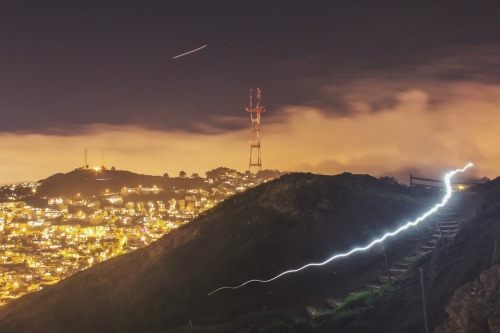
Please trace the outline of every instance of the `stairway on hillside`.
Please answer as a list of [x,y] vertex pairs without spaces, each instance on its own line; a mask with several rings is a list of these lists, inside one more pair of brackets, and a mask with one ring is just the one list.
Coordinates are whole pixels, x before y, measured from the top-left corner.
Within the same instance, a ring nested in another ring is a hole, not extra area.
[[[423,255],[434,250],[439,242],[442,246],[446,246],[447,242],[454,238],[459,231],[459,218],[458,207],[460,199],[457,192],[447,205],[437,211],[431,221],[431,231],[418,247],[412,256],[415,257]],[[406,273],[411,266],[411,262],[405,260],[405,261],[397,263],[389,268],[389,274],[383,275],[378,278],[378,282],[381,284],[393,282]]]
[[[456,235],[459,231],[460,227],[460,220],[458,211],[458,207],[460,203],[460,194],[456,192],[448,204],[436,212],[430,223],[431,227],[423,241],[416,248],[414,253],[407,258],[424,255],[434,250],[438,244],[445,247]],[[365,285],[363,289],[357,291],[368,290],[376,290],[382,288],[385,284],[392,283],[405,274],[412,266],[410,259],[405,259],[390,266],[388,271],[385,275],[380,275],[377,280]],[[324,305],[306,305],[305,310],[310,319],[316,318],[326,311],[337,309],[342,306],[343,300],[334,298],[326,298]]]

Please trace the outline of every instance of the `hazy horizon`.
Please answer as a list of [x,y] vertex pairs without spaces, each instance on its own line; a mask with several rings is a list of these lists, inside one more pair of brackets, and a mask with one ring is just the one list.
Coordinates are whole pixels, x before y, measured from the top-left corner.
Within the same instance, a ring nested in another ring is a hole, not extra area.
[[0,4],[2,16],[0,67],[0,113],[0,183],[34,180],[83,165],[83,149],[88,147],[90,164],[100,164],[102,148],[105,153],[105,165],[147,174],[200,173],[221,165],[240,170],[247,168],[250,136],[250,120],[246,111],[250,89],[262,88],[262,104],[267,111],[261,116],[262,164],[264,168],[330,174],[349,172],[394,177],[403,182],[412,173],[439,177],[449,170],[474,162],[473,176],[493,178],[500,174],[497,121],[500,117],[500,82],[498,78],[500,11],[496,2],[417,3],[403,1],[362,4],[347,2],[323,1],[312,5],[306,0],[283,5],[281,1],[222,3],[213,4],[202,1],[156,3],[120,2],[119,6],[106,2],[89,5],[77,2],[48,5],[36,2],[29,5],[13,2]]

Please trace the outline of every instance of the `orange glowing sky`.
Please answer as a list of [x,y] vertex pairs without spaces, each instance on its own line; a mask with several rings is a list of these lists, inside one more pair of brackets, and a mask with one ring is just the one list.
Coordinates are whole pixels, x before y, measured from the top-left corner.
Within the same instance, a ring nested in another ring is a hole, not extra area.
[[[436,107],[430,107],[427,94],[417,88],[396,95],[397,105],[374,113],[363,110],[362,100],[357,105],[359,112],[345,117],[326,115],[313,107],[286,107],[280,111],[280,121],[272,121],[266,124],[266,116],[272,117],[272,112],[266,113],[262,120],[262,151],[264,168],[334,174],[346,171],[371,174],[376,176],[391,175],[403,182],[407,181],[409,173],[439,176],[447,170],[473,161],[476,165],[471,175],[494,177],[500,174],[500,152],[498,148],[498,121],[500,117],[500,85],[465,83],[451,85],[444,90],[453,99]],[[175,177],[181,169],[190,174],[196,172],[202,174],[206,171],[222,165],[244,171],[248,165],[250,130],[246,129],[202,134],[187,132],[154,130],[136,126],[113,126],[96,124],[87,126],[80,135],[2,134],[0,152],[3,160],[0,183],[41,179],[56,172],[66,172],[83,164],[83,149],[87,146],[90,165],[101,165],[101,150],[104,150],[104,165],[146,174],[161,175],[166,172]],[[240,118],[231,120],[250,124],[242,110]]]
[[[369,3],[324,1],[294,1],[285,7],[281,1],[244,1],[221,3],[189,0],[184,2],[120,2],[120,6],[105,2],[89,4],[78,1],[49,5],[36,2],[28,6],[18,2],[0,3],[0,46],[0,184],[39,180],[59,172],[68,172],[83,164],[84,148],[88,149],[89,164],[99,165],[104,150],[104,165],[144,174],[176,176],[182,169],[189,175],[224,166],[243,171],[247,169],[249,157],[250,121],[246,112],[249,89],[260,86],[263,91],[262,103],[267,110],[263,115],[261,128],[263,168],[333,174],[344,172],[367,173],[376,176],[393,176],[403,183],[408,182],[409,174],[437,177],[470,161],[476,163],[467,176],[496,178],[500,173],[500,159],[498,131],[500,116],[500,7],[497,2],[480,3],[459,0],[452,6],[443,2],[386,1]],[[201,50],[179,57],[174,56],[201,46]]]

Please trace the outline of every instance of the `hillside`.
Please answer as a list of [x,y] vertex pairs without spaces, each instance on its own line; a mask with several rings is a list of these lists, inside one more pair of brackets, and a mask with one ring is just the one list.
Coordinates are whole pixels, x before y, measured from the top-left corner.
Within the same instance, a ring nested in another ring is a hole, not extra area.
[[458,202],[456,210],[460,220],[460,230],[452,240],[448,240],[445,247],[439,241],[433,251],[421,256],[401,279],[379,292],[360,295],[331,315],[326,315],[303,329],[308,332],[365,332],[369,331],[384,332],[425,332],[419,269],[423,267],[427,290],[429,326],[430,330],[442,333],[461,332],[472,332],[491,333],[500,331],[500,294],[498,277],[500,260],[500,177],[495,180],[475,187],[463,193],[455,193],[455,198]]
[[[303,308],[304,302],[336,293],[346,293],[365,272],[376,270],[382,259],[379,253],[375,251],[280,279],[270,284],[254,284],[235,291],[223,291],[208,297],[208,292],[225,285],[236,285],[249,279],[271,277],[290,267],[298,267],[308,262],[321,260],[333,253],[346,250],[357,244],[363,244],[381,233],[411,218],[434,202],[438,196],[431,197],[399,185],[388,179],[376,179],[371,176],[346,174],[336,176],[322,176],[307,174],[290,174],[232,197],[186,226],[164,237],[146,248],[104,262],[39,292],[22,297],[0,310],[0,332],[136,332],[140,331],[163,332],[192,322],[202,325],[225,322],[246,313],[262,312],[263,307],[276,311],[290,307]],[[410,239],[404,237],[387,247],[387,251],[403,253],[414,245]]]
[[41,185],[38,189],[38,194],[53,197],[62,196],[69,197],[73,197],[78,193],[85,197],[102,195],[107,190],[112,193],[120,191],[122,187],[137,187],[140,185],[146,187],[158,186],[166,190],[170,190],[173,188],[198,188],[204,186],[204,180],[201,178],[171,178],[158,176],[144,175],[122,170],[108,170],[78,169],[67,173],[59,173],[39,181]]

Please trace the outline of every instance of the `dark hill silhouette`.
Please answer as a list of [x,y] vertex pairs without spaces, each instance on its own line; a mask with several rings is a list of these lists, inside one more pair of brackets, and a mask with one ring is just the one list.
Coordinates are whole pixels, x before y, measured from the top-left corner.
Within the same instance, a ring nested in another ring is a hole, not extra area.
[[171,190],[174,188],[199,188],[204,186],[204,179],[200,178],[180,178],[182,177],[171,178],[158,176],[144,175],[122,170],[101,170],[97,171],[92,169],[77,169],[67,173],[58,173],[38,182],[42,184],[38,189],[39,195],[45,195],[51,197],[61,196],[74,197],[78,193],[85,197],[102,195],[107,190],[112,193],[119,192],[124,187],[137,187],[141,185],[145,187],[150,187],[157,186],[165,190]]
[[27,295],[10,303],[0,310],[0,332],[163,332],[191,321],[197,323],[217,323],[248,312],[261,312],[264,306],[277,309],[293,304],[300,306],[309,297],[321,297],[334,290],[347,291],[355,277],[374,265],[381,258],[374,252],[284,278],[269,284],[252,284],[235,291],[223,291],[209,297],[207,293],[221,286],[238,284],[249,279],[271,277],[287,268],[300,266],[307,262],[322,260],[335,252],[344,251],[357,244],[364,244],[382,232],[410,219],[430,203],[423,196],[388,179],[378,179],[365,175],[354,175],[346,173],[338,176],[321,176],[309,174],[290,174],[232,197],[189,224],[173,232],[147,247],[100,264],[36,293]]

